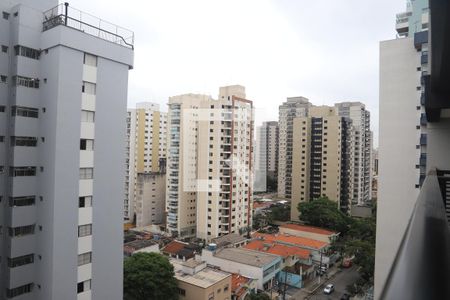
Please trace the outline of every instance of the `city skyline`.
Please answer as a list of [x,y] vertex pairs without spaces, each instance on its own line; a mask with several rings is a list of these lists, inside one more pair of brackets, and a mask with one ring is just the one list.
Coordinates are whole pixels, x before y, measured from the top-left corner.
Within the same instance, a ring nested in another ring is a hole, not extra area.
[[[136,36],[135,69],[130,74],[128,107],[134,107],[137,102],[148,101],[160,103],[162,111],[167,111],[168,97],[188,93],[207,94],[217,98],[216,86],[239,84],[246,86],[248,97],[254,100],[256,126],[265,121],[277,120],[278,106],[288,97],[304,96],[316,105],[331,105],[336,102],[351,101],[362,101],[372,115],[372,129],[374,133],[374,146],[378,145],[378,41],[395,38],[393,16],[404,9],[404,0],[371,2],[351,1],[345,5],[323,1],[308,2],[308,9],[303,9],[302,4],[285,1],[251,1],[241,2],[233,1],[209,3],[205,1],[197,1],[186,3],[179,1],[164,2],[148,1],[146,5],[130,2],[126,5],[118,1],[93,1],[80,0],[70,4],[82,10],[87,10],[94,14],[101,14],[107,20],[119,24],[122,17],[131,16],[126,25],[134,31]],[[245,18],[245,22],[236,21]]]

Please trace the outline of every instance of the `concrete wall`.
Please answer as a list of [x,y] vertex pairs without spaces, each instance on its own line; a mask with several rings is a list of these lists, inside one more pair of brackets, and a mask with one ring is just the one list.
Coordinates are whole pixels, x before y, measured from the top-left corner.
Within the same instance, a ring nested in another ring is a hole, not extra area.
[[[231,276],[230,276],[212,285],[207,288],[204,288],[197,286],[178,280],[178,288],[185,290],[185,296],[179,295],[179,300],[210,300],[212,295],[214,298],[214,300],[231,300]],[[227,289],[225,292],[225,287]]]
[[421,66],[420,61],[420,53],[415,50],[412,38],[399,39],[381,42],[380,47],[380,101],[379,166],[377,214],[377,230],[375,276],[375,298],[380,293],[401,241],[418,195],[419,171],[415,166],[419,163],[420,147],[418,150],[420,131],[415,128],[420,125],[420,111],[415,107],[420,106],[420,92],[415,88],[420,86],[420,72],[416,69]]

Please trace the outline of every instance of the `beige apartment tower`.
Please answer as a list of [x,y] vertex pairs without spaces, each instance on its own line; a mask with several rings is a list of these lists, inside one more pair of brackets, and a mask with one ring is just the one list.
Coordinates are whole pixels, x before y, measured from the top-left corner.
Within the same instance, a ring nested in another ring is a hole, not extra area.
[[308,99],[303,97],[290,97],[283,104],[279,106],[279,146],[278,153],[279,151],[278,168],[278,197],[291,199],[292,189],[292,168],[293,126],[293,119],[296,117],[307,117],[309,109],[312,106]]
[[253,138],[253,125],[252,102],[245,99],[245,88],[241,86],[220,87],[219,99],[215,100],[206,95],[190,94],[171,97],[169,101],[169,116],[166,207],[167,211],[167,231],[175,236],[186,237],[196,237],[208,240],[229,233],[244,233],[251,224],[251,211],[253,180],[252,176]]
[[295,221],[299,220],[299,215],[297,207],[300,202],[306,202],[324,196],[337,202],[341,210],[347,211],[348,207],[349,179],[349,161],[351,150],[349,147],[351,138],[351,120],[341,117],[336,114],[335,108],[327,106],[319,106],[309,108],[309,116],[293,118],[292,177],[291,220]]
[[[163,172],[165,168],[166,150],[167,113],[160,111],[159,104],[148,102],[143,102],[137,104],[135,109],[128,109],[127,126],[127,136],[128,140],[127,149],[127,158],[125,188],[124,216],[126,221],[132,222],[136,220],[136,200],[138,188],[136,187],[138,174],[153,173],[159,173]],[[150,220],[143,220],[142,223],[148,223]],[[159,191],[164,193],[164,189]]]

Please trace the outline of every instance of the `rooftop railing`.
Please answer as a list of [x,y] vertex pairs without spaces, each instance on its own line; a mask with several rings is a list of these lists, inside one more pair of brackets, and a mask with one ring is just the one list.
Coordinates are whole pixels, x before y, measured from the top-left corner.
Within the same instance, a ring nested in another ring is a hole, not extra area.
[[95,36],[104,40],[124,46],[129,48],[134,49],[134,33],[129,30],[110,23],[99,18],[71,7],[66,1],[43,13],[43,31],[49,30],[60,25],[67,26],[93,36]]

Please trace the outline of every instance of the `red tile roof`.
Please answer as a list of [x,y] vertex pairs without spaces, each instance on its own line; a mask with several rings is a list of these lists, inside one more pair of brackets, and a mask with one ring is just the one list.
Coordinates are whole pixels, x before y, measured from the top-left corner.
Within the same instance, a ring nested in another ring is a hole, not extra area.
[[232,279],[231,288],[232,294],[236,295],[238,298],[242,296],[247,290],[248,289],[242,288],[242,287],[247,284],[250,280],[250,279],[239,274],[233,273],[232,275]]
[[293,224],[284,224],[279,227],[292,229],[294,230],[308,232],[320,234],[325,235],[333,235],[337,234],[337,232],[317,227],[309,226],[305,225]]
[[311,251],[306,249],[299,248],[294,246],[289,246],[281,244],[273,243],[268,243],[262,240],[255,240],[244,246],[245,248],[260,251],[269,253],[277,255],[284,257],[292,256],[294,255],[300,258],[304,259],[308,259],[310,255]]
[[183,243],[175,240],[173,241],[172,241],[163,248],[160,250],[164,253],[166,253],[175,255],[180,251],[185,248],[186,244]]
[[253,205],[253,209],[262,208],[270,207],[273,203],[271,202],[254,202]]
[[290,235],[276,234],[265,234],[257,232],[253,234],[253,237],[259,238],[265,241],[270,242],[285,243],[294,245],[300,247],[305,247],[319,250],[320,249],[328,245],[328,243],[307,238],[294,236]]

